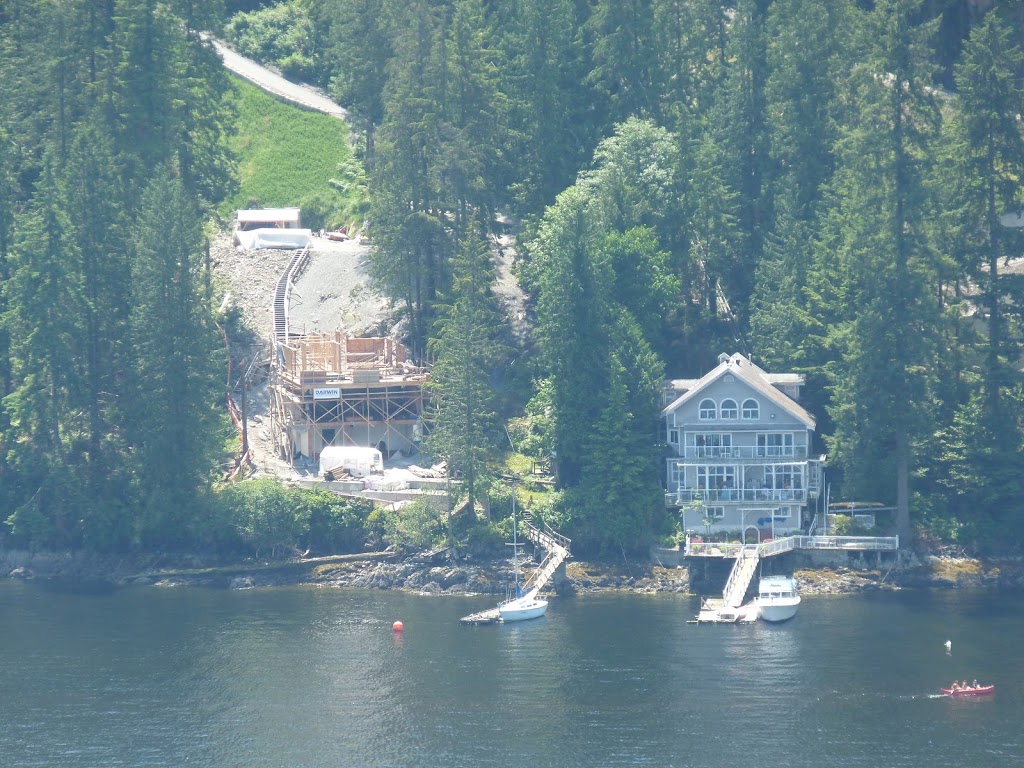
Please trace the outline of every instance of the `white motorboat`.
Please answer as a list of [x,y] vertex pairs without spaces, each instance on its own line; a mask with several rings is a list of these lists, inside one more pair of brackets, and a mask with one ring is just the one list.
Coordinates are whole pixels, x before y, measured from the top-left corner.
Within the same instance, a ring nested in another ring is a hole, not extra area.
[[531,590],[522,596],[505,601],[498,606],[498,611],[502,621],[509,622],[537,618],[544,615],[548,605],[548,601],[539,596],[535,590]]
[[801,600],[797,592],[797,584],[795,578],[788,576],[769,576],[761,579],[759,583],[759,593],[756,601],[760,618],[769,622],[779,622],[787,620],[794,616]]

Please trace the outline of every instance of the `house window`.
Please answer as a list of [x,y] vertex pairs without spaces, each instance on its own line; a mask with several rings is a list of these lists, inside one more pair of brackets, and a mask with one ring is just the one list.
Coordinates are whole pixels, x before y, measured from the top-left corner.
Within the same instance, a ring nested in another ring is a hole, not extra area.
[[781,506],[775,510],[773,515],[776,522],[787,520],[789,520],[792,515],[792,506]]
[[696,458],[731,456],[732,434],[709,433],[695,435]]
[[729,500],[735,497],[738,493],[736,489],[736,474],[735,467],[722,465],[716,466],[698,466],[697,471],[698,489],[708,491],[708,498],[715,500]]
[[758,455],[765,457],[785,457],[794,455],[794,437],[792,433],[766,433],[757,435],[757,441]]
[[714,420],[717,416],[717,408],[714,400],[708,399],[703,399],[699,405],[699,420]]
[[720,520],[724,518],[725,514],[725,507],[721,506],[709,506],[705,508],[705,518],[713,520]]
[[738,419],[738,408],[735,400],[729,399],[722,400],[721,409],[721,419]]
[[742,408],[742,418],[745,420],[755,420],[759,419],[759,404],[757,400],[751,398],[744,401]]
[[668,432],[668,442],[672,445],[678,445],[679,439],[679,433],[678,429],[670,429]]
[[768,488],[781,491],[783,499],[787,498],[787,493],[792,494],[793,490],[802,490],[802,477],[800,465],[770,465],[765,468],[765,481]]

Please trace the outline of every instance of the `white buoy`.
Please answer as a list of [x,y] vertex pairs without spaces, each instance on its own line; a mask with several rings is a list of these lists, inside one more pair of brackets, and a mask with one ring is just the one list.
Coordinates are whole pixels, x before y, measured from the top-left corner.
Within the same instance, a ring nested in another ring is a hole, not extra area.
[[947,654],[951,654],[951,642],[952,641],[948,640],[944,643]]

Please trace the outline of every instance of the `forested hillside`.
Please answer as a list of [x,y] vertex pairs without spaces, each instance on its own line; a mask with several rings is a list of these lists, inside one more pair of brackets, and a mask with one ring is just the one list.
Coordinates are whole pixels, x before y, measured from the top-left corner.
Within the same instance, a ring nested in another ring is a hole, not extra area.
[[[1016,545],[1024,538],[1024,385],[1021,374],[1023,279],[1007,262],[1024,252],[1020,229],[1001,225],[1001,215],[1023,208],[1024,3],[790,0],[300,0],[261,10],[248,3],[10,0],[0,8],[0,500],[12,543],[113,548],[216,544],[231,525],[216,523],[209,489],[231,447],[222,407],[225,358],[203,267],[202,215],[232,193],[235,173],[225,140],[231,121],[227,80],[199,30],[221,30],[240,49],[329,89],[349,111],[370,184],[374,274],[380,285],[405,310],[407,339],[416,354],[436,364],[431,448],[461,471],[471,495],[486,494],[510,438],[518,450],[554,464],[560,489],[545,513],[585,552],[634,551],[665,531],[658,411],[663,377],[699,376],[724,352],[743,351],[768,370],[803,372],[836,494],[898,505],[896,527],[981,546]],[[517,223],[517,275],[529,298],[526,332],[512,334],[491,290],[490,238],[508,215]]]

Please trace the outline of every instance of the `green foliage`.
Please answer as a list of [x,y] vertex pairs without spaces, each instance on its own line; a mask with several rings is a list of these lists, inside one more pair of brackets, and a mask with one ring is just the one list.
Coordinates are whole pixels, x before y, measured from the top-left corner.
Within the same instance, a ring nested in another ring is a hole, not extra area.
[[231,139],[231,146],[238,159],[240,185],[237,193],[221,207],[221,215],[228,216],[234,209],[255,206],[299,206],[303,200],[311,202],[312,221],[330,226],[353,222],[352,215],[365,204],[365,192],[357,185],[346,186],[344,195],[338,191],[337,179],[347,180],[348,174],[338,170],[346,168],[351,156],[345,124],[336,118],[283,104],[246,83],[235,80],[238,96],[238,115],[237,132]]
[[257,558],[264,557],[293,556],[301,539],[305,536],[309,528],[310,507],[300,501],[299,491],[286,488],[274,479],[264,478],[225,487],[219,494],[221,503],[227,506],[242,543]]
[[225,39],[242,55],[278,69],[287,79],[322,84],[316,64],[317,52],[311,49],[311,42],[316,39],[313,33],[313,23],[308,11],[307,4],[301,0],[290,0],[248,12],[241,12],[233,15],[224,28]]
[[403,505],[398,511],[385,512],[381,515],[383,527],[383,539],[391,547],[409,549],[427,549],[438,543],[443,532],[440,516],[436,508],[429,499],[420,499]]
[[367,520],[373,509],[373,504],[368,501],[343,498],[329,492],[312,490],[302,492],[301,497],[302,504],[309,510],[308,531],[300,540],[304,542],[307,550],[322,555],[338,553],[356,553],[365,549]]
[[436,357],[429,386],[431,401],[427,447],[434,454],[445,459],[451,471],[460,474],[471,507],[475,507],[480,482],[495,454],[500,436],[494,408],[495,395],[490,384],[491,372],[502,362],[503,351],[497,340],[500,315],[490,290],[493,277],[487,245],[478,235],[470,234],[464,239],[459,256],[454,260],[455,274],[451,304],[443,308],[437,338],[430,348]]

